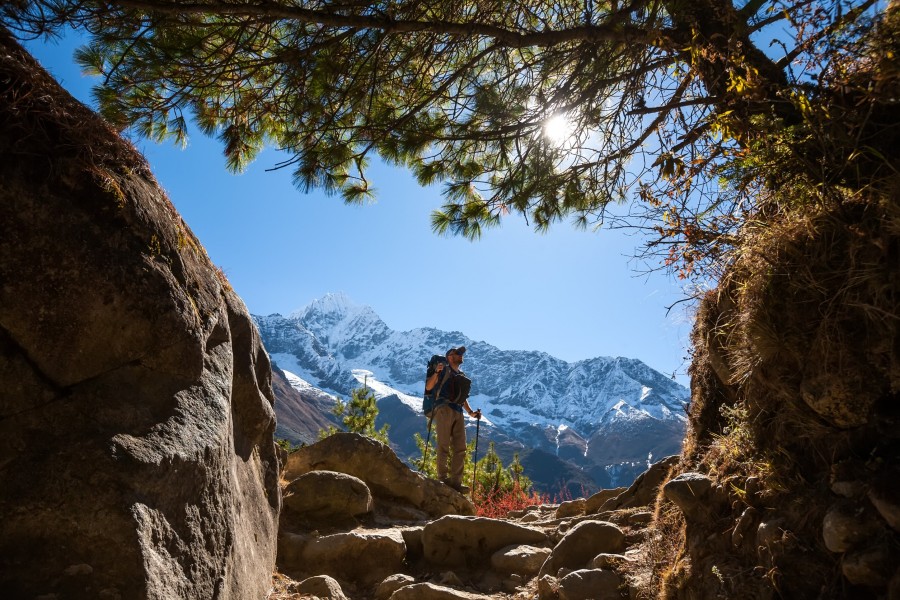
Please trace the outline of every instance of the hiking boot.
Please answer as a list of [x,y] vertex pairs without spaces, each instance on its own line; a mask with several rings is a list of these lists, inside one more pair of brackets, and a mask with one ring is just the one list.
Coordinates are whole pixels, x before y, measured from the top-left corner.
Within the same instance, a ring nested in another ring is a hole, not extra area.
[[470,488],[460,483],[454,483],[448,479],[444,479],[440,481],[448,486],[452,488],[459,493],[466,494],[470,492]]

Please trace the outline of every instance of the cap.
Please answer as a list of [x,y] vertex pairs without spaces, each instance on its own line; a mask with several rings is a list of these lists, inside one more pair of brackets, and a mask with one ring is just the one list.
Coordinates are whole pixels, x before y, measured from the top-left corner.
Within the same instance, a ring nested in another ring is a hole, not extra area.
[[461,347],[452,348],[447,351],[446,356],[448,356],[452,354],[458,354],[462,355],[465,354],[466,350],[465,346],[459,346]]

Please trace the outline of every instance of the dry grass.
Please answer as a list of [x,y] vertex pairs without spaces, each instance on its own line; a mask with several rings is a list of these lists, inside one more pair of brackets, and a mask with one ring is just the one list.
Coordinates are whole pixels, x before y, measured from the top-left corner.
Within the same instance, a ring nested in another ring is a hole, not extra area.
[[[656,598],[687,598],[700,590],[710,596],[770,598],[841,597],[846,593],[835,555],[828,552],[821,543],[822,519],[833,498],[828,486],[831,465],[843,459],[887,452],[878,448],[896,436],[879,429],[879,414],[887,411],[900,386],[900,193],[900,176],[886,193],[837,191],[801,207],[782,201],[777,212],[744,229],[742,242],[718,288],[704,297],[695,323],[690,425],[683,452],[683,466],[709,474],[717,484],[714,495],[723,508],[700,522],[687,522],[672,506],[660,501],[655,524],[657,534],[649,548],[655,563]],[[736,545],[729,539],[744,511],[751,507],[758,513],[755,522],[778,520],[784,535],[761,552],[752,539]]]

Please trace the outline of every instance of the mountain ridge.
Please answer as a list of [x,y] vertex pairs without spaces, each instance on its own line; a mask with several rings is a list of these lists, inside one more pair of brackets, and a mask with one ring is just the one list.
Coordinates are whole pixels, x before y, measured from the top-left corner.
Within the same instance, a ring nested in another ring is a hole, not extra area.
[[[662,442],[649,445],[661,452],[678,453],[684,426],[689,391],[637,359],[622,357],[596,357],[570,363],[537,350],[502,350],[486,342],[474,340],[459,332],[447,332],[426,326],[402,332],[390,329],[371,307],[354,303],[344,294],[327,294],[285,317],[279,314],[254,317],[272,360],[283,370],[312,386],[336,396],[349,397],[352,390],[367,381],[379,400],[394,394],[409,411],[408,415],[392,414],[392,419],[414,419],[424,422],[419,411],[426,363],[432,354],[442,354],[449,348],[465,344],[467,351],[463,369],[473,381],[470,403],[484,412],[487,434],[510,440],[510,444],[532,449],[553,450],[542,431],[567,431],[567,439],[582,441],[565,446],[566,460],[591,475],[597,485],[622,483],[620,476],[607,481],[595,475],[612,465],[594,463],[592,445],[603,445],[608,437],[615,438],[618,450],[611,454],[627,463],[640,462],[642,471],[650,457],[636,454],[638,447],[643,453],[649,444],[639,438],[663,436]],[[414,454],[415,448],[401,442],[399,451]],[[618,430],[628,431],[624,443]],[[635,447],[635,453],[627,450],[629,443]]]

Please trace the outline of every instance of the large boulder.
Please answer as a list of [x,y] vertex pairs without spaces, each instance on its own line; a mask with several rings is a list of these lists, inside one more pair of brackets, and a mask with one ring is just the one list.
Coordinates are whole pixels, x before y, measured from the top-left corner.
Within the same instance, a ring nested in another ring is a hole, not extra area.
[[248,312],[155,181],[144,158],[103,121],[64,91],[0,28],[0,269],[0,530],[0,588],[5,598],[36,597],[208,598],[233,599],[263,598],[271,585],[280,503],[269,361]]
[[602,569],[577,570],[568,574],[559,580],[559,600],[621,600],[623,597],[619,590],[622,582],[620,577],[612,570]]
[[294,578],[324,574],[343,581],[349,581],[370,587],[382,582],[386,577],[401,571],[406,554],[406,546],[400,531],[394,529],[372,531],[359,530],[319,536],[284,532],[280,535],[278,562],[283,572]]
[[347,521],[371,511],[373,506],[372,496],[367,486],[359,479],[348,474],[329,471],[312,471],[299,477],[286,486],[284,493],[284,508],[303,518],[327,521]]
[[447,486],[413,471],[399,459],[390,447],[368,437],[353,433],[337,433],[309,446],[302,447],[290,455],[283,476],[289,482],[306,473],[317,470],[329,470],[350,474],[364,481],[376,498],[383,497],[402,500],[433,517],[455,514],[464,515],[474,515],[474,507],[468,499]]
[[488,561],[492,554],[503,548],[513,545],[539,545],[547,543],[548,539],[543,531],[502,520],[479,517],[445,516],[426,525],[423,530],[422,542],[425,559],[433,564],[451,566],[474,566]]
[[491,557],[491,567],[497,572],[503,574],[518,574],[531,577],[537,575],[541,567],[551,553],[551,548],[542,548],[521,544],[508,546],[494,553]]
[[593,558],[602,553],[618,553],[626,548],[625,535],[619,527],[609,522],[592,520],[579,523],[570,530],[566,534],[554,548],[541,568],[539,576],[543,577],[544,575],[557,576],[559,569],[564,568],[573,570],[584,569]]

